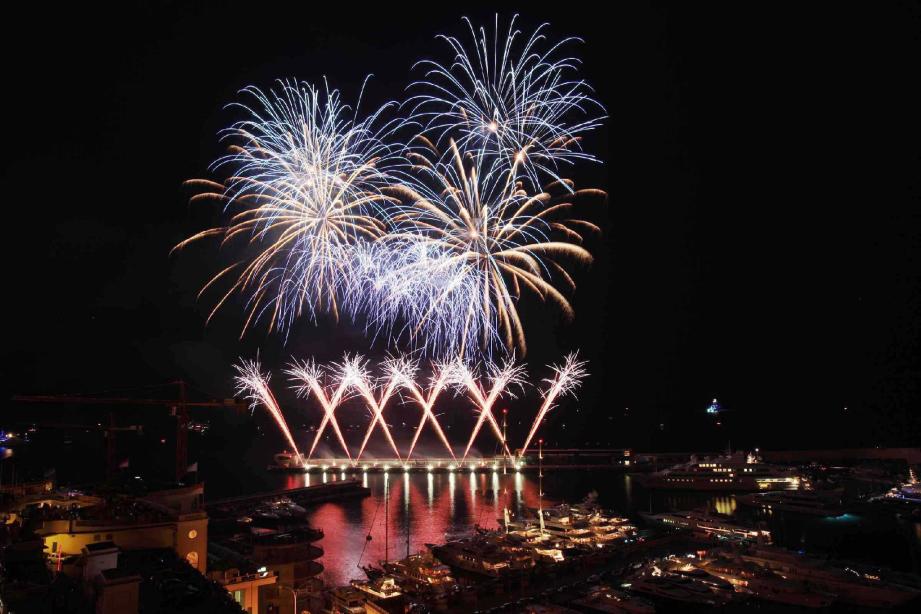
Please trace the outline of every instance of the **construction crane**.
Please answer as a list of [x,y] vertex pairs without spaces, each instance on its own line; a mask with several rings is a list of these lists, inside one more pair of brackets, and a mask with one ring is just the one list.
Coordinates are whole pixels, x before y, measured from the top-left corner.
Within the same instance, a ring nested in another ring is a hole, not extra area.
[[[161,399],[118,397],[108,397],[74,394],[46,395],[13,395],[11,400],[15,402],[57,404],[145,406],[167,407],[176,419],[175,479],[179,480],[186,474],[188,466],[188,436],[189,410],[195,408],[223,407],[243,411],[248,407],[245,402],[235,399],[222,399],[206,401],[189,401],[186,381],[176,380],[165,385],[178,387],[178,399]],[[114,426],[114,413],[110,412],[110,424],[106,430],[107,444],[107,460],[109,472],[113,469],[115,456],[114,431],[123,430]]]

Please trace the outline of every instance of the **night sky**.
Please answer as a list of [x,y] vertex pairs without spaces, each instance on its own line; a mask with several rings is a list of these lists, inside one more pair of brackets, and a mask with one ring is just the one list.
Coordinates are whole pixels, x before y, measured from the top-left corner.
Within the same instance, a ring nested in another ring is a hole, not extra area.
[[[920,9],[906,2],[887,14],[839,13],[840,5],[808,10],[798,4],[668,8],[613,5],[609,15],[594,4],[519,8],[524,31],[549,20],[554,36],[578,35],[587,41],[575,51],[611,118],[584,143],[605,162],[576,170],[578,185],[604,188],[610,196],[586,214],[604,228],[603,237],[588,242],[597,262],[576,272],[575,322],[565,325],[557,311],[525,298],[523,308],[532,372],[580,347],[593,373],[576,403],[570,402],[550,421],[559,442],[687,449],[732,444],[780,448],[855,445],[918,445],[921,432],[921,180]],[[419,11],[388,3],[380,5],[251,2],[197,7],[152,3],[134,9],[52,8],[44,5],[5,21],[12,32],[4,41],[4,294],[3,393],[89,392],[185,378],[207,396],[230,395],[231,363],[260,349],[265,364],[276,368],[293,355],[338,358],[344,350],[383,353],[348,323],[302,322],[287,342],[260,329],[238,341],[243,316],[239,302],[229,305],[205,328],[210,302],[196,303],[198,287],[228,260],[207,244],[170,257],[172,245],[219,219],[213,205],[189,205],[184,179],[208,176],[207,165],[223,151],[215,134],[234,117],[223,108],[243,85],[269,86],[276,77],[318,82],[324,75],[351,101],[367,73],[375,74],[366,91],[367,108],[401,95],[415,60],[447,53],[436,33],[464,34],[462,15],[490,24],[496,8],[431,2]],[[702,414],[714,395],[732,411],[718,428]]]

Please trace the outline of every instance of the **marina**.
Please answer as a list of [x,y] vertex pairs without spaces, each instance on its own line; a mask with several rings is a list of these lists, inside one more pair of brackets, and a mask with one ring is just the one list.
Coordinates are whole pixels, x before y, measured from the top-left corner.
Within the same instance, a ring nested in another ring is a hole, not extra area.
[[921,203],[919,185],[921,14],[917,1],[867,5],[630,3],[548,5],[253,2],[13,3],[3,41],[8,60],[7,323],[0,415],[0,614],[864,614],[921,612]]

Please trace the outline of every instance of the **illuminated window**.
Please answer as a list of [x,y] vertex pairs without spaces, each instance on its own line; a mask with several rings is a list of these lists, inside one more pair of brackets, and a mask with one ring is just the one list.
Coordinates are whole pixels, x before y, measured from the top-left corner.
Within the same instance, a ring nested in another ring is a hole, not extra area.
[[186,556],[187,561],[192,567],[197,567],[199,558],[197,551],[190,551]]
[[188,538],[194,540],[197,536],[198,535],[197,530],[193,529],[188,532]]

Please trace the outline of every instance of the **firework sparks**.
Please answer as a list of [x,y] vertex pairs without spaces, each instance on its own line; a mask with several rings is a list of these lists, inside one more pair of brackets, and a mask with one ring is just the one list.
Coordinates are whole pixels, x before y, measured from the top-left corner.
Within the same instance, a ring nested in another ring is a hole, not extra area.
[[376,425],[380,424],[383,431],[397,458],[401,457],[388,426],[383,417],[383,411],[397,387],[403,383],[413,365],[399,359],[392,359],[386,362],[385,367],[389,373],[386,383],[380,387],[381,391],[379,396],[375,394],[370,377],[365,370],[363,365],[351,365],[347,368],[349,372],[346,376],[364,399],[372,415],[372,420],[367,430],[356,458],[360,459]]
[[476,160],[465,160],[455,142],[451,141],[452,163],[445,163],[416,154],[418,180],[412,186],[404,184],[398,188],[405,203],[395,220],[398,228],[388,237],[410,244],[427,255],[417,263],[415,275],[422,276],[421,286],[426,290],[412,294],[423,302],[417,304],[410,336],[424,340],[445,339],[444,356],[489,355],[496,342],[522,354],[526,352],[525,334],[516,305],[524,289],[558,305],[567,318],[574,313],[566,296],[551,281],[552,274],[560,277],[571,290],[576,284],[563,265],[567,260],[588,263],[593,257],[580,245],[585,229],[599,231],[597,226],[584,220],[559,217],[571,211],[578,196],[598,194],[598,190],[581,190],[554,196],[549,189],[529,195],[520,184],[483,170]]
[[465,460],[485,420],[489,422],[501,444],[505,454],[510,455],[505,438],[492,412],[492,405],[504,394],[512,395],[511,389],[515,387],[522,387],[525,382],[525,371],[523,365],[515,365],[512,359],[501,365],[488,364],[488,379],[490,383],[490,389],[488,393],[478,380],[473,370],[459,364],[456,370],[458,381],[469,393],[479,410],[479,417],[469,439],[462,458]]
[[224,184],[199,180],[188,182],[206,189],[191,200],[217,200],[233,212],[228,225],[203,231],[178,244],[176,250],[205,237],[221,237],[221,246],[239,237],[248,239],[247,257],[224,269],[204,285],[202,293],[225,278],[236,277],[212,310],[209,319],[235,291],[248,296],[246,328],[265,315],[270,329],[288,330],[295,319],[304,314],[313,319],[323,310],[338,316],[341,288],[350,246],[357,242],[376,239],[386,233],[383,210],[391,200],[380,191],[392,181],[385,168],[399,148],[384,141],[399,126],[395,120],[375,129],[387,105],[363,120],[347,117],[351,109],[341,102],[338,90],[318,89],[310,85],[278,81],[278,89],[264,92],[252,86],[243,90],[256,104],[233,104],[248,116],[223,132],[223,139],[231,141],[230,153],[214,163],[214,169],[231,168],[233,173]]
[[430,384],[425,393],[414,381],[410,380],[405,384],[412,397],[423,411],[420,421],[412,439],[407,455],[407,460],[411,458],[412,454],[426,421],[430,421],[437,434],[452,458],[456,459],[454,452],[432,409],[436,400],[444,389],[454,379],[455,365],[442,363],[433,365],[434,371]]
[[578,360],[578,353],[571,353],[565,359],[561,366],[550,366],[556,375],[551,378],[547,378],[543,380],[549,387],[542,393],[543,401],[522,448],[518,458],[524,456],[533,437],[546,414],[555,407],[554,402],[559,398],[573,392],[580,386],[582,381],[588,374],[585,367],[587,362]]
[[322,407],[324,414],[309,451],[307,458],[311,458],[328,424],[331,424],[347,457],[351,459],[349,449],[334,414],[335,410],[342,402],[350,384],[347,380],[342,379],[337,382],[331,395],[322,382],[328,379],[326,370],[311,360],[300,362],[295,361],[285,373],[298,383],[296,389],[300,397],[307,397],[313,394]]
[[[582,245],[585,233],[600,228],[572,213],[580,197],[605,194],[599,190],[576,190],[574,182],[561,176],[563,168],[596,158],[582,148],[581,138],[604,120],[604,111],[578,73],[579,61],[565,51],[577,38],[548,41],[544,23],[527,38],[516,27],[517,15],[504,30],[497,20],[491,33],[467,21],[473,45],[442,35],[454,55],[449,63],[422,60],[423,77],[410,86],[414,93],[407,101],[408,116],[386,120],[390,103],[363,118],[342,102],[338,91],[293,81],[279,81],[275,89],[244,88],[245,102],[232,104],[244,117],[221,133],[230,150],[211,169],[230,172],[224,181],[196,180],[188,182],[202,189],[191,201],[217,200],[229,214],[227,224],[200,232],[177,245],[176,250],[208,237],[219,238],[221,246],[242,242],[241,257],[209,279],[198,295],[221,288],[208,320],[235,294],[245,297],[246,317],[240,336],[258,321],[286,334],[301,316],[314,321],[324,312],[336,319],[343,312],[391,345],[404,345],[434,359],[474,364],[501,355],[525,355],[528,347],[517,305],[525,293],[556,305],[568,320],[574,315],[568,296],[576,287],[568,265],[591,262],[591,255]],[[355,380],[348,387],[367,399],[376,396],[370,410],[392,440],[382,416],[385,402],[401,384],[385,383],[379,392],[371,381]],[[330,422],[345,446],[334,417],[335,405],[324,405],[323,429]],[[414,138],[398,143],[398,134]],[[333,403],[335,392],[322,402]]]
[[473,44],[467,45],[453,36],[438,36],[451,47],[453,57],[448,65],[427,59],[416,64],[425,71],[425,79],[412,84],[420,93],[412,97],[413,115],[439,143],[456,134],[460,149],[488,159],[488,171],[526,176],[533,187],[541,186],[541,176],[560,181],[558,170],[562,164],[571,165],[578,161],[596,161],[595,157],[581,149],[579,141],[582,134],[598,127],[603,119],[604,108],[592,97],[592,90],[585,81],[574,77],[580,63],[579,59],[563,55],[563,49],[582,40],[571,36],[551,45],[544,33],[548,24],[542,24],[526,40],[515,26],[517,15],[511,19],[507,31],[501,32],[497,14],[492,36],[483,27],[477,28],[465,18]]
[[258,361],[241,361],[235,368],[238,374],[235,379],[238,394],[250,400],[252,410],[261,404],[265,407],[276,422],[295,454],[299,454],[298,448],[294,440],[279,406],[269,387],[269,375],[263,375]]
[[[423,412],[405,457],[407,461],[411,458],[426,422],[430,423],[453,460],[457,457],[434,412],[435,402],[447,388],[467,396],[476,408],[477,418],[466,445],[461,462],[466,460],[483,425],[488,423],[502,448],[504,454],[511,457],[505,436],[493,412],[494,405],[501,398],[515,398],[515,390],[524,389],[527,380],[525,367],[510,358],[500,363],[487,362],[482,371],[470,366],[459,360],[432,363],[427,386],[418,380],[419,361],[405,356],[389,357],[378,365],[382,376],[376,380],[368,366],[368,360],[358,355],[346,355],[341,362],[320,365],[312,359],[292,362],[285,372],[296,384],[295,388],[301,398],[316,397],[324,413],[307,458],[311,458],[327,426],[332,426],[348,459],[353,459],[335,416],[336,409],[347,400],[350,392],[363,400],[369,412],[371,419],[354,461],[361,459],[375,427],[379,424],[397,460],[403,459],[382,414],[387,405],[400,391],[405,390]],[[524,456],[542,420],[560,398],[575,391],[587,375],[586,362],[578,360],[578,353],[572,353],[558,366],[551,365],[553,376],[544,379],[545,389],[541,391],[542,402],[518,458]],[[293,448],[297,449],[283,416],[269,388],[267,375],[262,375],[258,362],[244,361],[236,367],[238,392],[245,394],[255,405],[262,404],[268,409]]]

